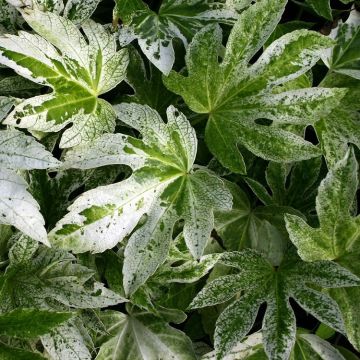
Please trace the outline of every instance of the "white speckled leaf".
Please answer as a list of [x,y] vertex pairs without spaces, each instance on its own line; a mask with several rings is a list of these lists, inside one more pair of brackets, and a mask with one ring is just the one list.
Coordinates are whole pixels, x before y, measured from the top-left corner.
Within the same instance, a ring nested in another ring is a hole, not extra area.
[[208,25],[195,35],[187,50],[186,59],[188,77],[172,71],[164,80],[165,85],[172,91],[182,96],[189,107],[196,113],[209,114],[205,135],[209,149],[224,166],[237,173],[245,173],[245,162],[237,146],[243,145],[256,155],[268,160],[280,162],[289,162],[306,159],[320,155],[320,150],[298,135],[272,125],[268,126],[257,124],[255,120],[265,118],[276,123],[288,124],[295,123],[305,125],[313,124],[319,117],[329,113],[346,93],[345,89],[312,89],[291,90],[276,94],[272,93],[274,87],[291,81],[306,73],[319,59],[322,52],[333,45],[333,41],[313,31],[299,30],[286,34],[268,46],[258,60],[252,65],[247,64],[269,37],[280,18],[286,2],[279,0],[263,0],[251,6],[240,15],[231,32],[227,43],[223,61],[219,64],[219,57],[222,44],[222,35],[220,27],[216,25]]
[[10,130],[0,130],[0,165],[5,168],[17,170],[18,169],[24,170],[39,169],[44,169],[56,167],[60,165],[60,162],[53,157],[51,153],[46,150],[44,146],[39,143],[33,138],[24,134],[20,131],[14,129]]
[[109,334],[101,346],[98,354],[95,360],[158,360],[160,353],[163,360],[194,360],[197,358],[193,350],[191,341],[185,334],[178,330],[171,327],[161,319],[152,316],[145,313],[136,313],[132,315],[126,315],[120,312],[111,311],[107,311],[101,316],[103,321]]
[[40,84],[49,86],[53,91],[49,94],[32,97],[18,104],[5,120],[6,124],[43,132],[57,132],[70,124],[74,125],[64,132],[60,143],[60,147],[70,147],[91,141],[105,132],[113,132],[115,125],[115,114],[110,104],[97,97],[110,90],[123,80],[128,62],[128,55],[126,50],[116,51],[115,35],[110,35],[104,27],[88,19],[83,25],[83,30],[86,36],[87,40],[71,21],[50,12],[43,12],[26,8],[22,12],[23,17],[28,23],[39,35],[32,34],[22,31],[17,35],[5,35],[0,37],[0,63],[12,68],[21,76]]
[[330,70],[356,78],[356,79],[360,79],[360,57],[358,49],[360,40],[360,12],[353,8],[348,18],[344,23],[340,20],[338,26],[330,32],[329,37],[337,41],[336,42],[335,46],[322,54],[322,59]]
[[89,0],[85,1],[79,0],[68,0],[64,9],[64,16],[65,16],[74,22],[78,24],[80,24],[90,17],[95,10],[98,5],[100,1],[101,0]]
[[[289,297],[293,298],[307,311],[320,320],[337,330],[343,331],[343,320],[337,304],[327,295],[314,290],[308,284],[332,287],[348,287],[360,285],[360,279],[345,269],[328,261],[319,263],[305,263],[292,253],[287,256],[277,269],[273,268],[261,255],[253,250],[247,249],[241,252],[229,252],[224,255],[221,261],[225,264],[239,269],[239,274],[222,276],[210,282],[193,300],[191,307],[204,307],[229,300],[236,292],[243,290],[240,298],[226,307],[216,322],[215,341],[216,359],[223,359],[246,335],[250,330],[255,319],[260,305],[265,302],[267,306],[263,322],[264,349],[270,359],[288,360],[296,339],[296,321],[294,312],[289,302]],[[330,278],[335,279],[331,284]]]
[[132,232],[142,217],[146,214],[146,223],[131,235],[125,252],[124,273],[124,286],[127,293],[132,293],[154,273],[159,265],[164,262],[170,245],[174,224],[179,220],[184,219],[184,238],[193,256],[200,259],[214,226],[213,209],[229,209],[233,199],[220,178],[203,170],[194,171],[193,166],[197,149],[197,141],[195,132],[184,115],[172,106],[167,109],[168,122],[165,124],[157,112],[147,106],[125,103],[114,107],[121,121],[141,132],[141,139],[119,134],[104,136],[91,144],[78,147],[69,151],[65,159],[65,168],[74,167],[85,169],[90,167],[121,163],[128,165],[134,170],[132,176],[119,183],[97,188],[81,195],[69,209],[70,211],[56,226],[50,234],[52,244],[76,252],[102,252],[114,246]]
[[302,219],[294,215],[286,215],[286,225],[292,242],[297,246],[300,255],[305,261],[323,260],[321,259],[331,260],[335,259],[350,250],[359,237],[359,219],[350,217],[350,210],[354,201],[358,183],[357,174],[358,165],[353,150],[349,150],[343,160],[339,161],[329,172],[319,187],[318,194],[316,201],[316,208],[320,223],[320,227],[315,229],[311,227]]

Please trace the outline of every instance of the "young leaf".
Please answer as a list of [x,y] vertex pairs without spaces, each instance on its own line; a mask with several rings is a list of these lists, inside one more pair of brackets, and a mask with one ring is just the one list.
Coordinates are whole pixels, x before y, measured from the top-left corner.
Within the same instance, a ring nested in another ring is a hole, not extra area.
[[108,92],[123,80],[128,62],[128,55],[126,50],[116,51],[116,44],[114,35],[110,35],[103,26],[90,20],[83,23],[82,28],[88,40],[88,43],[78,28],[69,20],[49,12],[44,13],[38,10],[24,9],[21,14],[28,23],[39,35],[35,35],[25,32],[20,32],[18,36],[12,35],[0,36],[0,62],[12,68],[19,74],[37,83],[51,87],[53,91],[48,94],[38,96],[25,100],[15,107],[4,122],[6,124],[43,132],[57,132],[72,122],[72,127],[65,130],[60,143],[60,147],[70,147],[92,140],[105,132],[113,132],[115,125],[115,114],[110,104],[97,96]]
[[222,62],[218,61],[222,41],[221,28],[216,25],[208,25],[195,36],[187,51],[186,62],[189,76],[184,76],[174,72],[164,79],[165,84],[169,89],[182,96],[186,103],[195,112],[209,115],[205,135],[209,149],[225,167],[234,172],[245,173],[245,165],[244,160],[237,147],[239,143],[261,158],[281,162],[290,162],[314,157],[320,154],[319,149],[295,134],[277,127],[260,125],[254,121],[263,117],[277,124],[294,124],[306,126],[315,122],[319,117],[329,112],[345,94],[344,89],[310,88],[274,93],[275,88],[306,73],[319,59],[322,51],[332,46],[332,41],[318,33],[306,30],[299,30],[286,34],[272,43],[254,64],[249,66],[249,62],[260,49],[274,29],[282,14],[286,1],[282,0],[264,0],[250,7],[242,13],[231,31]]
[[70,319],[73,315],[73,313],[65,312],[54,312],[45,310],[20,308],[9,312],[0,314],[0,334],[12,337],[25,338],[34,338],[47,333],[53,328]]
[[135,104],[122,104],[115,107],[120,119],[140,132],[142,136],[142,140],[121,134],[105,135],[92,145],[77,148],[69,152],[65,161],[67,167],[87,168],[119,163],[129,165],[133,170],[132,176],[122,182],[88,191],[79,197],[69,209],[70,211],[49,234],[52,244],[77,252],[100,252],[113,247],[133,230],[144,214],[148,215],[145,224],[133,233],[125,250],[124,277],[124,286],[127,293],[132,293],[154,273],[156,269],[165,259],[168,252],[174,225],[180,219],[184,220],[183,232],[186,243],[194,257],[200,258],[214,226],[213,209],[230,209],[232,200],[231,195],[218,177],[204,170],[194,171],[193,166],[197,148],[196,136],[185,116],[173,107],[169,107],[167,112],[168,122],[164,123],[157,112],[148,107]]
[[45,244],[49,245],[46,231],[44,227],[44,220],[39,210],[39,206],[35,200],[27,191],[27,184],[25,180],[14,171],[18,170],[43,169],[59,166],[59,162],[40,144],[30,137],[17,130],[0,130],[0,163],[1,167],[0,172],[0,224],[6,224],[15,226],[21,231],[36,240]]
[[330,49],[322,54],[322,59],[331,71],[333,71],[360,79],[360,57],[358,49],[360,42],[360,12],[354,9],[350,13],[349,17],[344,23],[340,21],[338,27],[332,30],[329,36],[336,41],[336,44]]
[[171,327],[160,319],[147,314],[139,312],[132,315],[126,315],[120,312],[111,311],[107,311],[101,316],[109,335],[101,346],[98,354],[95,360],[145,360],[158,358],[161,353],[162,360],[170,360],[174,359],[183,360],[195,360],[196,358],[190,339],[182,332]]
[[328,262],[306,263],[291,255],[286,258],[279,268],[275,269],[260,255],[252,250],[248,249],[241,252],[229,252],[223,255],[221,262],[238,270],[239,274],[231,276],[235,284],[229,284],[229,276],[218,278],[204,287],[191,304],[189,308],[196,308],[218,304],[230,299],[242,290],[244,294],[237,300],[231,303],[221,314],[216,323],[215,344],[217,359],[222,359],[230,352],[237,342],[241,341],[250,330],[255,320],[260,304],[266,303],[267,307],[263,322],[264,349],[270,359],[288,359],[293,346],[295,342],[296,328],[295,316],[289,302],[290,297],[297,301],[303,308],[324,323],[338,331],[344,333],[343,322],[339,308],[335,301],[323,293],[308,287],[308,284],[334,288],[360,285],[360,279],[347,270],[334,263]]
[[151,10],[140,0],[133,1],[131,5],[129,0],[116,0],[115,15],[123,21],[124,25],[120,30],[120,43],[124,45],[128,44],[132,40],[137,39],[139,45],[143,52],[152,63],[164,74],[168,74],[172,68],[175,59],[175,55],[172,42],[176,38],[180,39],[186,47],[189,39],[208,22],[217,22],[232,23],[237,17],[237,10],[248,5],[251,1],[247,0],[242,2],[241,6],[236,9],[223,1],[204,0],[166,0],[162,1],[158,13]]

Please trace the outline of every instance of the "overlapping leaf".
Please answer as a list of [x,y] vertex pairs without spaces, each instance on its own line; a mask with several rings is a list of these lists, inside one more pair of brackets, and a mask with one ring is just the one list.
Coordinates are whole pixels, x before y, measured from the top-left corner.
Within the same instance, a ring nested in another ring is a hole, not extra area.
[[[344,358],[338,350],[325,341],[315,335],[299,332],[296,337],[296,341],[290,356],[288,360],[344,360]],[[249,336],[242,342],[238,343],[232,351],[223,360],[248,360],[252,359],[261,360],[267,360],[268,358],[265,352],[262,344],[263,338],[261,333],[254,333]],[[211,352],[200,359],[205,360],[216,360],[216,356],[214,352]]]
[[332,71],[351,76],[357,79],[360,79],[360,55],[358,50],[360,43],[360,12],[354,9],[350,13],[348,19],[344,22],[340,21],[338,26],[332,30],[329,36],[336,41],[336,44],[330,49],[322,54],[322,59],[327,66]]
[[206,26],[194,38],[188,49],[186,60],[188,77],[173,72],[163,80],[169,89],[182,96],[187,104],[194,112],[208,114],[209,118],[207,123],[205,136],[209,148],[222,164],[234,172],[245,173],[245,162],[236,145],[241,144],[258,156],[278,162],[287,162],[311,158],[320,154],[319,149],[296,135],[278,127],[260,125],[255,120],[265,118],[277,124],[286,124],[309,125],[318,120],[318,116],[326,114],[344,95],[344,89],[310,88],[274,93],[277,87],[306,73],[319,59],[322,51],[330,47],[332,42],[320,34],[306,30],[299,30],[285,35],[273,42],[252,66],[248,63],[260,49],[274,29],[281,16],[286,0],[266,0],[257,3],[242,13],[231,31],[222,62],[218,61],[222,40],[221,29],[215,25]]
[[207,23],[212,22],[217,22],[232,23],[238,16],[237,11],[241,10],[251,3],[251,0],[224,1],[206,0],[166,0],[162,1],[157,14],[153,11],[141,0],[116,0],[115,15],[121,19],[124,25],[120,30],[120,43],[127,44],[132,40],[137,39],[139,45],[144,53],[153,64],[165,74],[169,74],[175,60],[175,53],[173,47],[173,39],[178,38],[187,46],[187,43],[196,32]]
[[[330,171],[319,187],[316,205],[320,228],[311,228],[304,220],[292,215],[286,215],[287,228],[292,242],[297,246],[299,254],[306,261],[329,259],[335,260],[352,271],[360,277],[360,269],[358,265],[358,259],[360,255],[359,216],[355,217],[351,216],[358,184],[358,179],[357,175],[358,167],[354,152],[349,150],[345,157]],[[360,334],[359,323],[360,319],[357,302],[353,301],[359,296],[360,292],[358,288],[333,290],[330,293],[337,299],[343,312],[348,336],[355,347],[360,348]]]
[[103,26],[90,20],[83,23],[82,28],[87,38],[87,42],[81,32],[71,21],[50,12],[45,13],[38,10],[24,9],[21,14],[28,23],[39,35],[22,32],[17,36],[13,35],[0,36],[0,62],[12,68],[19,74],[37,83],[51,87],[53,91],[48,94],[37,96],[23,101],[10,113],[4,123],[32,130],[47,132],[57,132],[72,123],[71,127],[65,130],[60,143],[60,147],[71,147],[92,140],[105,132],[113,132],[115,125],[115,114],[110,104],[98,96],[112,89],[124,79],[128,59],[127,50],[116,51],[116,43],[114,35],[109,34]]
[[156,269],[166,259],[174,226],[179,219],[184,219],[184,236],[186,243],[194,257],[199,258],[202,254],[214,225],[213,209],[229,209],[231,205],[231,195],[218,177],[204,170],[194,171],[193,166],[197,148],[196,136],[185,116],[173,107],[169,107],[167,125],[163,122],[157,112],[148,107],[134,104],[123,104],[115,107],[120,119],[140,132],[142,136],[142,140],[121,134],[105,135],[96,142],[84,147],[79,147],[68,153],[65,166],[85,169],[111,164],[125,164],[130,166],[134,171],[131,177],[121,182],[91,190],[79,197],[69,209],[70,213],[63,218],[51,232],[50,236],[54,245],[77,252],[100,252],[113,247],[131,233],[145,213],[147,217],[145,224],[132,234],[125,250],[124,279],[124,286],[127,293],[135,291]]
[[338,305],[328,296],[308,286],[310,284],[328,288],[334,288],[352,286],[359,286],[360,280],[355,275],[335,263],[323,261],[324,262],[306,263],[301,261],[296,257],[289,255],[277,269],[256,252],[248,249],[241,252],[229,252],[223,255],[221,262],[238,270],[237,274],[220,277],[206,285],[196,297],[189,307],[196,308],[214,305],[229,300],[242,291],[240,298],[231,303],[221,314],[216,323],[215,338],[215,346],[217,359],[221,359],[230,352],[237,342],[241,341],[250,330],[254,322],[261,304],[266,302],[267,306],[263,321],[264,350],[270,359],[288,359],[295,341],[296,331],[295,314],[289,302],[290,297],[294,299],[307,311],[324,323],[338,331],[344,333],[344,327],[342,317]]
[[21,132],[16,130],[0,130],[0,197],[0,224],[6,224],[14,226],[32,238],[45,244],[49,244],[47,238],[47,234],[44,225],[44,220],[39,210],[39,206],[35,200],[27,191],[27,183],[15,170],[45,169],[58,166],[59,162],[49,152],[45,150],[44,146],[37,142],[31,137],[27,136]]
[[98,354],[95,360],[142,360],[157,359],[160,355],[163,360],[170,360],[174,359],[181,360],[195,360],[196,358],[190,339],[183,333],[179,330],[172,328],[168,324],[157,318],[142,312],[135,313],[131,315],[126,315],[120,312],[108,311],[101,316],[103,321],[109,334],[108,338],[101,346]]

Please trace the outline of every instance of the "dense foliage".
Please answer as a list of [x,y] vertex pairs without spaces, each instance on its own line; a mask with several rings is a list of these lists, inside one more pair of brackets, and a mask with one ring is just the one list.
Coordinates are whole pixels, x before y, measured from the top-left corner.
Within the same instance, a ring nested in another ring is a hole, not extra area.
[[0,359],[9,360],[259,360],[359,360],[360,341],[360,218],[357,207],[360,135],[360,3],[356,0],[86,0],[0,0]]

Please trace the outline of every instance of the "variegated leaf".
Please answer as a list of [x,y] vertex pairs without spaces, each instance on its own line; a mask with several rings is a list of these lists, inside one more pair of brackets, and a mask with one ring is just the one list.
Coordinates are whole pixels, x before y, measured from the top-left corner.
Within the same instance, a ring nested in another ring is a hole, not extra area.
[[237,145],[241,144],[256,155],[266,159],[281,162],[288,162],[319,156],[320,150],[299,136],[275,126],[263,126],[254,121],[260,118],[265,118],[277,124],[294,124],[306,126],[318,120],[318,116],[327,114],[338,103],[345,93],[344,89],[308,88],[277,93],[273,91],[276,86],[284,84],[306,73],[319,59],[322,52],[333,44],[331,40],[317,33],[306,30],[299,30],[286,34],[273,42],[253,65],[249,66],[248,63],[267,40],[280,18],[286,2],[282,0],[263,0],[250,7],[242,13],[231,31],[222,62],[218,60],[222,44],[222,34],[219,26],[210,25],[201,30],[189,45],[186,58],[188,77],[172,71],[168,77],[164,77],[165,84],[169,89],[182,96],[186,103],[195,112],[209,115],[205,136],[209,148],[222,164],[234,172],[245,173],[244,157],[239,153]]
[[171,327],[160,319],[147,314],[139,312],[132,315],[126,315],[120,312],[111,311],[107,311],[101,316],[103,321],[109,334],[105,339],[95,360],[157,360],[160,355],[163,360],[195,360],[196,356],[193,350],[191,341],[185,334],[178,330]]
[[52,244],[76,252],[101,252],[113,247],[132,232],[142,217],[146,214],[146,222],[131,235],[125,251],[124,276],[124,286],[127,293],[132,293],[148,278],[165,259],[168,253],[174,225],[180,219],[184,220],[184,239],[193,256],[200,258],[214,226],[213,209],[227,209],[231,207],[232,197],[219,178],[204,170],[194,171],[193,166],[197,149],[197,141],[194,129],[190,125],[186,117],[173,107],[167,108],[168,121],[166,125],[157,112],[148,107],[134,104],[123,104],[115,107],[120,119],[140,132],[142,136],[142,140],[122,134],[106,135],[91,145],[77,148],[69,152],[65,160],[65,167],[75,167],[84,169],[112,164],[127,164],[133,169],[133,174],[124,181],[89,191],[80,196],[69,209],[70,211],[56,226],[50,234]]
[[[343,320],[338,305],[328,296],[307,286],[310,284],[335,288],[356,286],[360,285],[360,279],[347,270],[330,262],[325,262],[310,264],[305,263],[291,253],[276,270],[259,254],[248,249],[241,252],[227,252],[220,260],[226,265],[237,267],[240,272],[236,275],[219,277],[206,285],[192,302],[189,308],[196,308],[210,305],[213,298],[215,303],[227,301],[236,294],[238,299],[231,303],[221,314],[216,322],[215,339],[216,359],[224,359],[235,346],[243,339],[253,326],[259,307],[264,302],[267,306],[262,327],[264,336],[263,340],[265,352],[270,359],[288,359],[296,340],[296,324],[294,312],[289,302],[290,297],[297,301],[303,308],[329,326],[343,333]],[[257,278],[248,279],[249,274],[257,273]],[[223,296],[229,291],[229,296]]]
[[92,140],[105,132],[113,132],[115,125],[115,113],[110,104],[98,96],[112,89],[124,79],[128,60],[127,50],[116,51],[116,43],[114,35],[108,33],[103,26],[90,20],[83,23],[82,28],[88,41],[71,21],[50,12],[45,13],[35,9],[23,9],[22,14],[27,22],[39,35],[22,32],[17,36],[13,35],[5,35],[0,37],[0,63],[9,66],[19,74],[35,82],[52,88],[53,92],[25,100],[15,107],[3,123],[42,132],[57,132],[72,123],[72,127],[65,130],[60,143],[60,147],[70,147]]
[[126,44],[135,39],[137,39],[139,45],[143,52],[152,63],[164,74],[168,74],[172,68],[175,59],[175,55],[172,42],[176,38],[181,40],[186,47],[192,36],[207,23],[214,22],[233,23],[238,16],[238,12],[250,4],[252,0],[243,0],[229,1],[222,0],[218,1],[210,0],[163,0],[157,13],[149,9],[142,0],[131,1],[125,0],[116,0],[115,15],[123,21],[124,25],[120,30],[120,43]]
[[333,47],[322,54],[322,59],[331,71],[333,71],[353,77],[360,80],[360,57],[358,49],[360,42],[360,12],[354,9],[350,13],[349,17],[344,23],[340,20],[339,25],[331,31],[329,37],[335,40],[336,43]]
[[320,185],[316,201],[316,208],[319,219],[320,228],[312,228],[302,219],[294,215],[286,215],[286,224],[291,240],[297,247],[300,255],[305,261],[324,260],[322,259],[331,260],[337,259],[352,249],[358,247],[359,237],[359,217],[353,218],[350,213],[355,197],[358,184],[357,173],[358,165],[353,150],[349,150],[343,160],[339,161],[333,169],[331,169],[326,177]]
[[36,240],[48,245],[47,234],[44,225],[45,223],[38,204],[27,190],[28,185],[24,179],[16,173],[16,170],[45,169],[58,166],[61,163],[53,157],[51,153],[45,150],[44,146],[35,141],[32,137],[28,136],[17,130],[0,130],[0,163],[1,167],[0,172],[0,223],[3,224],[13,225],[25,234]]

